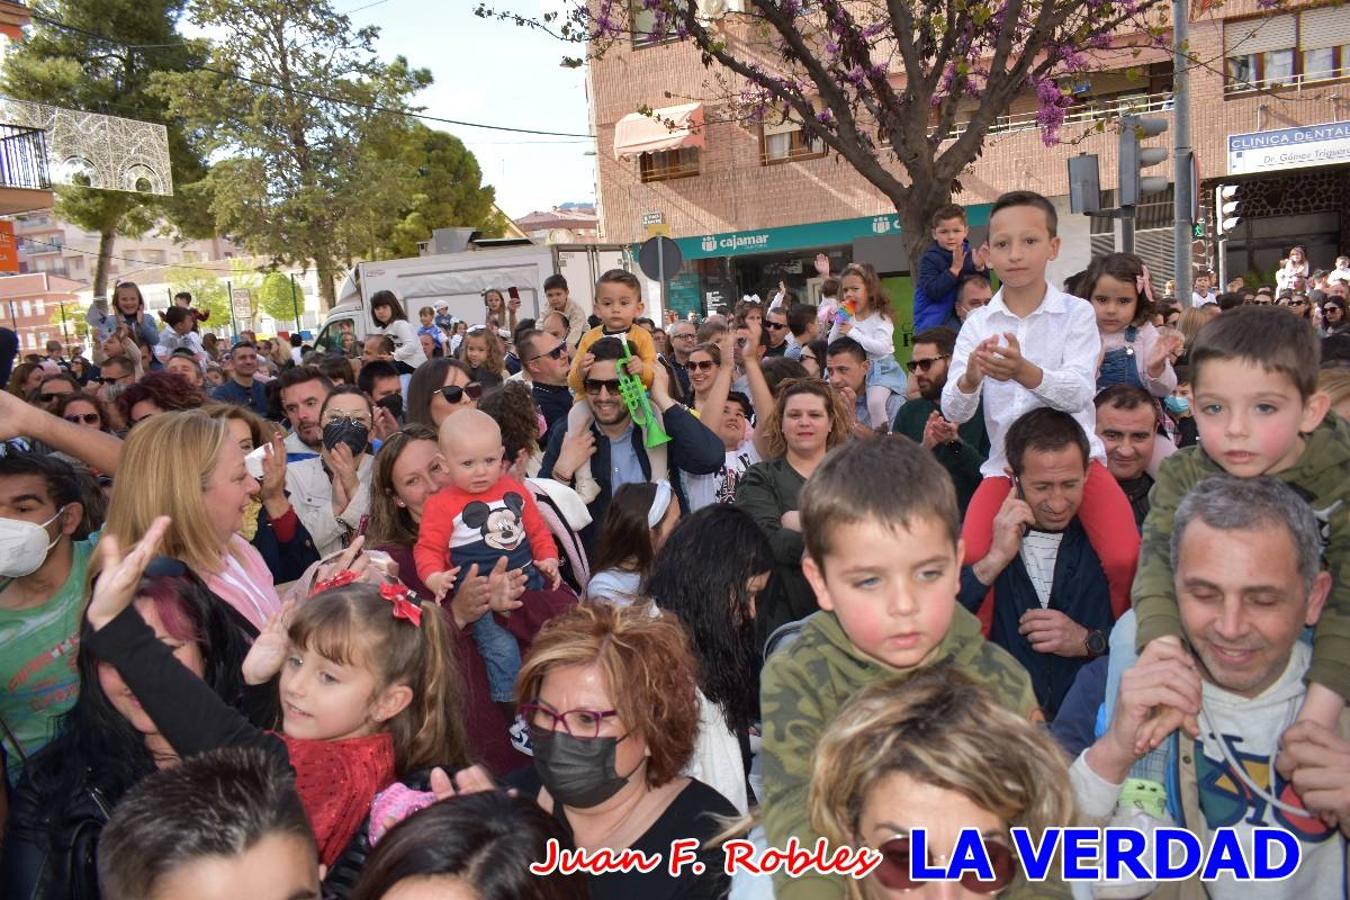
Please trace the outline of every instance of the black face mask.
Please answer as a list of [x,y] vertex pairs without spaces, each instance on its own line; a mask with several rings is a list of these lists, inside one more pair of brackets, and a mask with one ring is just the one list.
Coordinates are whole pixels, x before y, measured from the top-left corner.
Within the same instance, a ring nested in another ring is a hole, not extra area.
[[350,450],[354,457],[359,457],[366,449],[369,443],[369,428],[363,424],[347,419],[335,419],[324,426],[322,441],[325,448],[331,452],[338,444],[345,444]]
[[385,408],[393,415],[395,419],[401,419],[404,410],[403,397],[398,392],[384,397],[376,403],[376,405]]
[[615,766],[618,737],[605,737],[578,739],[564,732],[546,730],[531,726],[529,732],[535,767],[545,788],[560,804],[578,809],[587,809],[600,805],[612,797],[627,784],[629,778],[618,775]]

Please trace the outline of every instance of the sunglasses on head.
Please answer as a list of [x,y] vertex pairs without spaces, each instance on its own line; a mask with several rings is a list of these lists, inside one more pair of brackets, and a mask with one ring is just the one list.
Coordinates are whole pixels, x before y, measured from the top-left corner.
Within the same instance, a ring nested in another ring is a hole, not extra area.
[[92,425],[101,423],[100,416],[96,413],[88,413],[84,414],[67,414],[63,416],[64,420],[73,424],[81,424]]
[[441,387],[439,391],[446,401],[452,404],[458,404],[466,395],[470,401],[476,401],[482,396],[483,388],[481,384],[472,382],[466,386],[452,385]]
[[[925,884],[924,880],[911,878],[911,841],[908,835],[900,835],[887,841],[878,848],[884,858],[873,874],[887,889],[899,891],[916,890]],[[965,870],[959,881],[963,888],[977,894],[990,895],[1005,889],[1014,879],[1016,872],[1016,860],[1012,849],[1001,841],[988,840],[984,842],[994,877],[992,881],[982,881],[975,872]],[[927,862],[931,867],[934,860],[930,857]]]
[[913,374],[917,371],[921,371],[927,373],[937,361],[948,358],[945,354],[934,357],[925,359],[914,359],[906,363],[906,368],[909,373]]
[[702,360],[698,361],[690,361],[686,367],[692,371],[709,371],[718,367],[717,363],[711,360]]
[[620,381],[616,379],[601,380],[587,378],[583,384],[587,393],[599,395],[602,389],[606,389],[610,395],[618,395],[620,388]]

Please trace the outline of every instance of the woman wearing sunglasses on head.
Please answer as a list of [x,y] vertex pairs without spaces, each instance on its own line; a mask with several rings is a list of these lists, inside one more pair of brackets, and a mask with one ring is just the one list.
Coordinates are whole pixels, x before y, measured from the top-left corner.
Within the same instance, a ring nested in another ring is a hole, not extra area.
[[[1010,828],[1024,826],[1037,846],[1046,827],[1073,825],[1074,810],[1065,757],[1045,729],[1002,708],[970,679],[942,665],[899,683],[881,683],[862,692],[841,711],[816,747],[809,798],[812,823],[833,845],[880,850],[884,861],[864,880],[841,879],[835,897],[847,889],[849,898],[972,898],[981,896],[1031,894],[1013,850]],[[909,876],[913,829],[924,828],[929,866],[948,864],[962,828],[979,829],[995,878],[982,882],[971,872],[958,883],[913,881]],[[1064,892],[1049,881],[1035,886],[1039,897]]]
[[409,382],[406,420],[408,424],[422,424],[436,431],[448,416],[462,408],[475,408],[483,390],[482,384],[475,382],[468,366],[460,360],[443,357],[430,360],[418,368]]

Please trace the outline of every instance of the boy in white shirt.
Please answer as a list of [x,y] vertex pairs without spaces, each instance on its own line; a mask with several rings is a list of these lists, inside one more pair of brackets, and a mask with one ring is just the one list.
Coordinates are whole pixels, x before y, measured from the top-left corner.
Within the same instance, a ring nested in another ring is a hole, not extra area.
[[1131,583],[1138,559],[1139,539],[1128,500],[1105,466],[1105,451],[1095,430],[1095,373],[1102,347],[1092,304],[1055,289],[1046,279],[1046,267],[1058,255],[1057,212],[1045,196],[1029,191],[1012,191],[997,198],[989,220],[989,261],[1003,285],[987,305],[970,313],[957,339],[941,404],[944,418],[957,425],[974,417],[982,401],[991,452],[981,471],[985,478],[970,501],[963,526],[966,566],[981,560],[991,547],[994,519],[1015,484],[1006,476],[1005,434],[1014,422],[1031,409],[1044,405],[1072,414],[1089,437],[1092,460],[1085,483],[1080,519],[1108,577],[1113,608],[1128,608]]

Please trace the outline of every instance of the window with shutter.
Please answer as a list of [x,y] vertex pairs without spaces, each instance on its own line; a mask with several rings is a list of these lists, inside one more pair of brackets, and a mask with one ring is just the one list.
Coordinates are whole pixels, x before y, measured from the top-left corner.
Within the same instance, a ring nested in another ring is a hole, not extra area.
[[1299,38],[1301,50],[1328,50],[1350,44],[1350,6],[1338,5],[1304,11],[1301,15]]
[[1289,49],[1296,47],[1297,19],[1294,14],[1283,14],[1259,19],[1249,19],[1236,22],[1226,22],[1224,27],[1225,55],[1230,57]]

